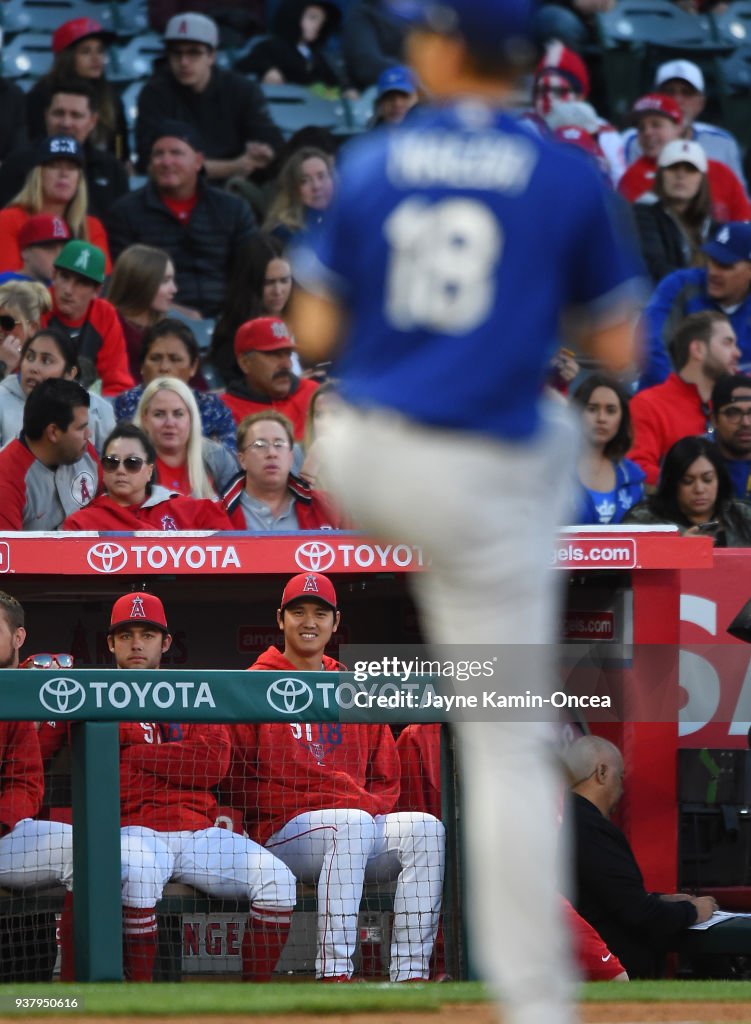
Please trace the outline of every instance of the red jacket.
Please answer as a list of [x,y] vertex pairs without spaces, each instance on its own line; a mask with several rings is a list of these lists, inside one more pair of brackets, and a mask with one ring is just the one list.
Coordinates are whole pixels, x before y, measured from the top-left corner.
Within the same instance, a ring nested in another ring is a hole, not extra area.
[[[709,159],[707,174],[711,200],[711,217],[718,222],[734,221],[745,221],[751,219],[751,205],[741,182],[730,168],[721,162]],[[656,160],[643,156],[629,166],[618,184],[618,191],[630,202],[634,202],[646,193],[652,191],[656,172]]]
[[662,459],[675,442],[687,436],[704,434],[707,430],[709,410],[703,402],[695,385],[687,383],[674,372],[662,383],[646,389],[633,397],[629,405],[634,433],[634,443],[627,456],[639,465],[646,473],[646,483],[652,485],[657,483]]
[[115,502],[107,495],[101,495],[80,511],[67,517],[62,525],[61,530],[81,531],[194,530],[232,530],[233,526],[220,504],[207,499],[196,499],[179,495],[172,495],[168,498],[155,504],[123,507]]
[[95,366],[97,375],[102,380],[102,395],[116,395],[133,387],[134,381],[129,371],[126,347],[121,325],[114,307],[107,300],[96,298],[91,302],[85,315],[80,321],[70,321],[53,305],[53,310],[42,318],[43,326],[57,326],[75,340],[80,363],[83,358]]
[[272,409],[279,411],[290,419],[294,428],[294,438],[299,441],[303,439],[307,411],[313,394],[319,386],[316,382],[306,378],[296,378],[289,396],[282,400],[273,400],[249,393],[244,382],[220,394],[220,398],[230,409],[236,424],[239,424],[244,417],[257,412],[267,412]]
[[[18,242],[18,235],[21,229],[32,216],[31,212],[19,206],[8,206],[0,211],[0,272],[9,271],[20,271],[23,263]],[[107,234],[101,221],[97,217],[86,215],[86,229],[89,242],[103,250],[105,257],[105,270],[108,275],[112,268]]]
[[[229,736],[224,725],[148,723],[120,723],[120,774],[121,826],[145,826],[159,831],[200,830],[213,826],[218,813],[218,805],[211,790],[226,776],[230,754]],[[45,761],[69,740],[68,723],[43,722],[40,728],[39,740]]]
[[[347,528],[340,512],[334,507],[329,498],[324,492],[313,490],[300,478],[290,474],[288,482],[288,489],[295,499],[295,508],[299,530],[334,529],[343,529]],[[246,474],[240,474],[222,494],[222,505],[226,511],[232,524],[230,528],[238,530],[248,529],[240,499],[245,488]]]
[[397,747],[401,768],[401,790],[395,809],[401,811],[412,811],[428,813],[440,820],[442,816],[441,799],[441,776],[440,733],[441,727],[439,723],[412,723],[401,732],[397,741]]
[[[223,786],[223,802],[243,810],[245,827],[251,838],[263,844],[287,822],[303,812],[323,809],[356,808],[373,815],[390,813],[395,808],[400,786],[400,766],[395,742],[389,726],[327,723],[236,724],[228,727],[232,744],[232,758],[229,774]],[[299,670],[273,645],[251,666],[251,670],[279,670],[289,674]],[[345,668],[333,659],[323,656],[325,671],[339,671]]]
[[44,790],[43,766],[37,733],[33,722],[0,722],[0,813],[0,825],[11,831],[20,820],[36,816],[41,808]]

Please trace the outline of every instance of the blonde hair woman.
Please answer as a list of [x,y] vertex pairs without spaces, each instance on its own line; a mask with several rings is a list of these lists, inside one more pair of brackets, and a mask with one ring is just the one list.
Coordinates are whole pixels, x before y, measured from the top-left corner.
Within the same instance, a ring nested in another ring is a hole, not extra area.
[[84,176],[82,151],[75,139],[63,135],[45,139],[40,145],[36,164],[28,174],[23,188],[0,213],[0,272],[21,270],[22,262],[17,234],[31,216],[42,213],[61,217],[68,225],[72,238],[89,241],[105,252],[107,273],[112,270],[107,235],[100,220],[87,214],[88,194]]
[[312,147],[303,147],[292,154],[282,167],[279,175],[276,195],[270,206],[264,228],[285,243],[301,232],[306,231],[322,221],[325,213],[333,198],[335,185],[333,169],[334,165],[333,158],[322,150]]
[[199,410],[190,388],[182,381],[176,378],[159,377],[147,384],[132,420],[149,438],[157,451],[155,481],[173,492],[196,498],[217,498],[241,470],[234,456],[222,445],[203,437]]
[[18,367],[24,342],[39,330],[43,316],[52,309],[51,297],[47,288],[39,282],[11,281],[0,286],[0,362],[5,365],[0,376],[12,375]]

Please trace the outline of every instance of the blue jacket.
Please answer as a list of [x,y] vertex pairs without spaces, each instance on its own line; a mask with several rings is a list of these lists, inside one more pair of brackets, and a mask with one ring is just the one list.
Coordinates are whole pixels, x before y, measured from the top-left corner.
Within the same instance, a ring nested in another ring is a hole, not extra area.
[[[707,271],[701,267],[675,271],[668,275],[657,285],[643,314],[647,346],[647,361],[640,378],[639,386],[641,390],[664,381],[672,369],[667,343],[682,319],[692,313],[707,310],[722,311],[719,305],[706,294]],[[729,319],[736,333],[738,346],[741,351],[741,359],[738,372],[745,372],[751,365],[751,292]]]
[[[620,523],[628,510],[643,499],[645,474],[641,467],[629,459],[625,458],[614,465],[616,476],[615,492],[616,500],[616,508],[610,521],[610,525]],[[582,486],[580,490],[581,495],[579,508],[575,523],[579,525],[600,525],[600,519],[596,510],[593,492]]]

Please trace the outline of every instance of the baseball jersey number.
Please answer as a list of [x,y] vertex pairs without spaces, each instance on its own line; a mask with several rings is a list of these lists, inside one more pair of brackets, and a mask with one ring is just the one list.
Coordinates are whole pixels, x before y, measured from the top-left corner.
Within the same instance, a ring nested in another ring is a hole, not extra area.
[[497,219],[485,205],[475,200],[463,199],[447,199],[430,204],[418,197],[402,201],[385,222],[384,230],[391,249],[386,291],[386,318],[400,330],[429,329],[454,334],[468,333],[485,321],[494,303],[496,269],[503,250],[503,233]]

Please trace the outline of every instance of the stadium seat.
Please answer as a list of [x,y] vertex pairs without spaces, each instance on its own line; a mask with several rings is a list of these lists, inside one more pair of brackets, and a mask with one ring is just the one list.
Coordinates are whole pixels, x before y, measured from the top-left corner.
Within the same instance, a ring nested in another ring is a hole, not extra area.
[[735,46],[742,46],[751,44],[751,2],[747,0],[738,0],[738,2],[732,3],[721,13],[713,13],[711,16],[717,40]]
[[112,48],[110,52],[110,60],[107,76],[110,81],[121,82],[132,82],[151,76],[154,59],[162,56],[164,52],[164,44],[161,36],[156,33],[148,32],[134,37],[125,46]]
[[100,22],[104,27],[113,32],[121,39],[128,39],[140,34],[149,32],[149,18],[146,0],[110,0],[105,3],[92,3],[91,8],[91,16]]
[[333,130],[344,127],[344,113],[341,101],[333,101],[314,95],[305,87],[291,84],[277,85],[267,85],[263,84],[262,88],[267,100],[269,112],[274,122],[287,138],[300,129],[312,125]]
[[49,70],[52,62],[52,55],[50,47],[50,34],[41,32],[24,32],[16,35],[2,52],[2,76],[13,79],[24,78],[38,79]]
[[722,116],[722,125],[737,137],[742,147],[751,146],[751,120],[749,116],[749,101],[751,97],[751,39],[747,45],[738,47],[731,56],[721,62],[720,69],[721,80],[720,101]]
[[137,103],[139,94],[145,83],[145,79],[139,79],[128,84],[121,92],[121,98],[129,131],[134,131],[137,114]]
[[32,31],[37,32],[52,32],[63,23],[73,18],[82,17],[97,17],[97,12],[86,3],[80,3],[75,0],[6,0],[2,4],[2,26],[6,37],[22,32]]

